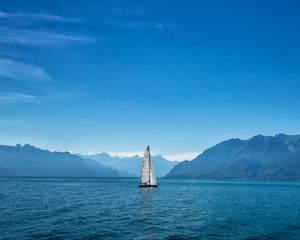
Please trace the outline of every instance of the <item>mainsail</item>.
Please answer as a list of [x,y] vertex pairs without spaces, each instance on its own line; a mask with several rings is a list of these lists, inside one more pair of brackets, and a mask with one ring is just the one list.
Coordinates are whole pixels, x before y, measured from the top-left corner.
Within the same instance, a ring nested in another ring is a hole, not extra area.
[[150,151],[150,147],[148,146],[144,154],[142,165],[141,176],[141,182],[140,186],[142,187],[153,186],[157,187],[157,182],[153,168],[153,165],[151,159]]

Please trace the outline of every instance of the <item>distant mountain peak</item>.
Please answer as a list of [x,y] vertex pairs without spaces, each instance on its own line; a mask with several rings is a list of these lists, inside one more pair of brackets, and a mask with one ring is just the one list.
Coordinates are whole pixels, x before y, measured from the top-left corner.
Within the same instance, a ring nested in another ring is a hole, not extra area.
[[275,138],[278,138],[287,137],[288,135],[281,133],[279,133],[275,135]]
[[19,144],[12,146],[0,145],[0,176],[36,176],[79,177],[120,177],[120,175],[117,171],[107,167],[91,159],[84,159],[69,152],[51,152],[47,150],[42,150],[27,143],[22,146]]
[[34,150],[39,149],[34,146],[27,143],[26,142],[23,146],[23,149],[32,150]]
[[[112,167],[124,173],[124,172],[131,175],[129,176],[136,176],[136,177],[140,176],[142,160],[142,157],[137,155],[129,157],[112,156],[104,152],[99,154],[87,156],[82,156],[82,157],[95,160],[103,165],[110,167]],[[155,167],[156,176],[160,177],[165,175],[170,171],[172,167],[178,163],[179,162],[170,161],[166,159],[162,156],[161,155],[157,155],[155,156],[151,156],[153,161],[154,169]]]
[[288,135],[280,133],[274,136],[265,136],[261,134],[257,135],[245,140],[237,140],[231,139],[220,143],[206,150],[196,158],[189,162],[181,162],[172,169],[167,176],[171,178],[219,178],[260,179],[276,179],[280,180],[295,179],[300,179],[300,135]]
[[109,153],[105,152],[102,152],[95,155],[105,157],[111,157]]
[[261,139],[267,137],[262,134],[258,134],[254,136],[251,138],[256,139]]

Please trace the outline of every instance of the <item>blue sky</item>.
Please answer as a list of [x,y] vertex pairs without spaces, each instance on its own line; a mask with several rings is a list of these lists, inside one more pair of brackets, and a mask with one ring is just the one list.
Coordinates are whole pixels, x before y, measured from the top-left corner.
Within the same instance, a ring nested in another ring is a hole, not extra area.
[[273,135],[277,133],[300,134],[300,101],[298,96],[300,89],[300,17],[299,13],[300,5],[299,1],[256,1],[252,0],[240,1],[117,1],[11,1],[0,1],[0,144],[28,143],[52,150],[66,150],[83,153],[104,151],[124,155],[142,151],[150,143],[154,154],[162,154],[173,159],[188,158],[221,141],[230,138],[247,138],[257,134]]

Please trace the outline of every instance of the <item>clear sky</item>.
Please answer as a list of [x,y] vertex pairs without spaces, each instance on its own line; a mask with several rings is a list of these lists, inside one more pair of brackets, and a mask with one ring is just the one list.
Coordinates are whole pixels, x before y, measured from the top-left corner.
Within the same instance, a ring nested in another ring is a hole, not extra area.
[[83,153],[103,151],[117,153],[140,152],[150,143],[154,154],[162,154],[175,159],[186,158],[228,138],[247,138],[257,134],[273,135],[277,133],[300,134],[300,1],[293,0],[281,1],[270,0],[176,1],[172,0],[142,1],[82,1],[39,0],[14,1],[0,1],[0,144],[28,143],[52,150],[66,150]]

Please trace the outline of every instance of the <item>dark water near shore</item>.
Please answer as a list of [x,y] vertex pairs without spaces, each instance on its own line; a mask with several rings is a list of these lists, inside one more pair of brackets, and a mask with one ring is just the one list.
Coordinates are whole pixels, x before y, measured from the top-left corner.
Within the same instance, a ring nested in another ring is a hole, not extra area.
[[102,179],[64,178],[0,178],[0,239],[7,239],[254,239],[300,239],[300,182],[241,182],[190,180],[160,180],[158,189],[141,189],[137,187],[139,179]]

